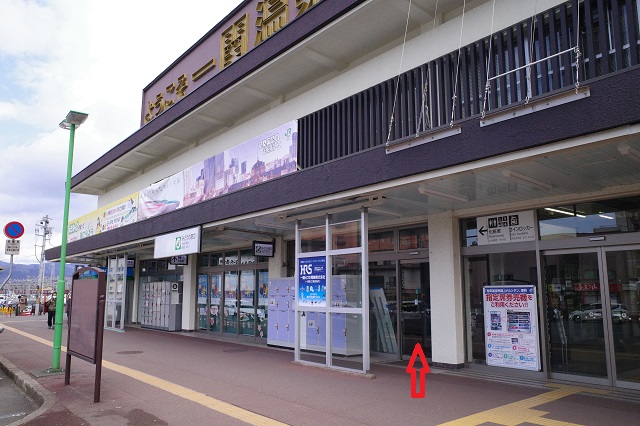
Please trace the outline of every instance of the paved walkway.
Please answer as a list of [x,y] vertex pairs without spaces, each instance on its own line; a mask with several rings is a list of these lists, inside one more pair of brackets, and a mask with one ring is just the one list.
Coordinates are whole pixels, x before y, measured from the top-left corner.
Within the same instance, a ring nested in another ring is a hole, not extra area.
[[[480,425],[485,424],[522,425],[583,425],[636,424],[640,415],[640,393],[631,391],[616,394],[630,395],[629,400],[612,398],[611,391],[564,384],[520,384],[479,379],[432,368],[427,378],[426,399],[410,398],[410,378],[402,368],[380,364],[372,365],[373,379],[294,364],[292,351],[206,339],[188,335],[132,328],[124,332],[105,331],[100,403],[93,403],[95,366],[77,358],[72,358],[70,386],[64,386],[64,375],[45,375],[31,380],[41,387],[44,406],[21,421],[29,426],[134,425],[220,424],[295,425]],[[12,363],[19,372],[41,372],[50,367],[53,335],[41,317],[0,318],[0,325],[6,328],[0,336],[0,362]]]

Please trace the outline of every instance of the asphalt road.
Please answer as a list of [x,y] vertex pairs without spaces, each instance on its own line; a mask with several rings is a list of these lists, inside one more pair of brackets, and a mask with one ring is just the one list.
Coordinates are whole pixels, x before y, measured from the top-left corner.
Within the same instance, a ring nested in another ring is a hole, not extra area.
[[0,426],[8,425],[21,419],[37,409],[38,405],[33,401],[6,375],[2,369],[0,369]]

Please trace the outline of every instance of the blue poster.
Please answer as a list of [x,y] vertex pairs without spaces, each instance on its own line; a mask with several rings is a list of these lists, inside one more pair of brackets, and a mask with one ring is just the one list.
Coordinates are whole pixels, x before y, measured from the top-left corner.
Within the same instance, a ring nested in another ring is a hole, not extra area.
[[323,256],[319,257],[315,257],[299,259],[299,281],[298,302],[299,306],[326,307],[326,258]]

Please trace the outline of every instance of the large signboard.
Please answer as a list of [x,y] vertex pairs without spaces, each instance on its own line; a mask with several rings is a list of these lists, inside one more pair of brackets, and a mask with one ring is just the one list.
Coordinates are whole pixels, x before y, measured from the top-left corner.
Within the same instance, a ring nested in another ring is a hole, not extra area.
[[272,0],[264,1],[245,2],[211,30],[206,36],[202,38],[148,86],[143,90],[141,126],[148,123],[221,71],[243,57],[247,53],[280,30],[289,23],[303,14],[322,0]]
[[483,288],[486,361],[487,365],[529,370],[540,371],[540,365],[539,330],[537,320],[538,316],[536,290],[533,285],[523,285],[521,286],[487,286]]
[[155,238],[154,249],[154,258],[169,258],[180,255],[184,255],[198,253],[200,250],[201,228],[199,226],[168,234],[162,235]]
[[326,307],[326,257],[320,256],[318,257],[300,258],[298,261],[299,280],[298,295],[298,306],[317,307]]
[[477,218],[477,237],[478,245],[484,245],[506,243],[528,241],[535,241],[536,237],[534,215],[533,211],[522,211],[524,212],[507,213]]

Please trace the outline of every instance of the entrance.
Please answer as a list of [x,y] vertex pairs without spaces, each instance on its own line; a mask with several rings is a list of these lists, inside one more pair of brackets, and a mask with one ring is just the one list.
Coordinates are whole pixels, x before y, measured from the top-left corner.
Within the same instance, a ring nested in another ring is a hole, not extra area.
[[[429,273],[429,263],[427,259],[399,259],[397,260],[374,260],[369,263],[370,296],[372,307],[372,315],[370,315],[370,339],[371,351],[381,354],[394,354],[399,357],[399,347],[402,355],[411,356],[416,343],[420,343],[427,357],[431,356],[430,278]],[[396,282],[396,276],[400,277],[398,286]],[[399,343],[395,340],[399,334]]]
[[198,273],[197,318],[198,329],[203,330],[237,336],[247,336],[251,338],[267,338],[267,315],[268,301],[267,296],[268,270],[266,258],[254,256],[251,249],[235,250],[217,254],[201,254]]
[[640,389],[640,246],[627,247],[605,247],[566,251],[543,251],[543,278],[545,287],[550,358],[550,370],[552,378],[575,380],[576,376],[587,382]]

